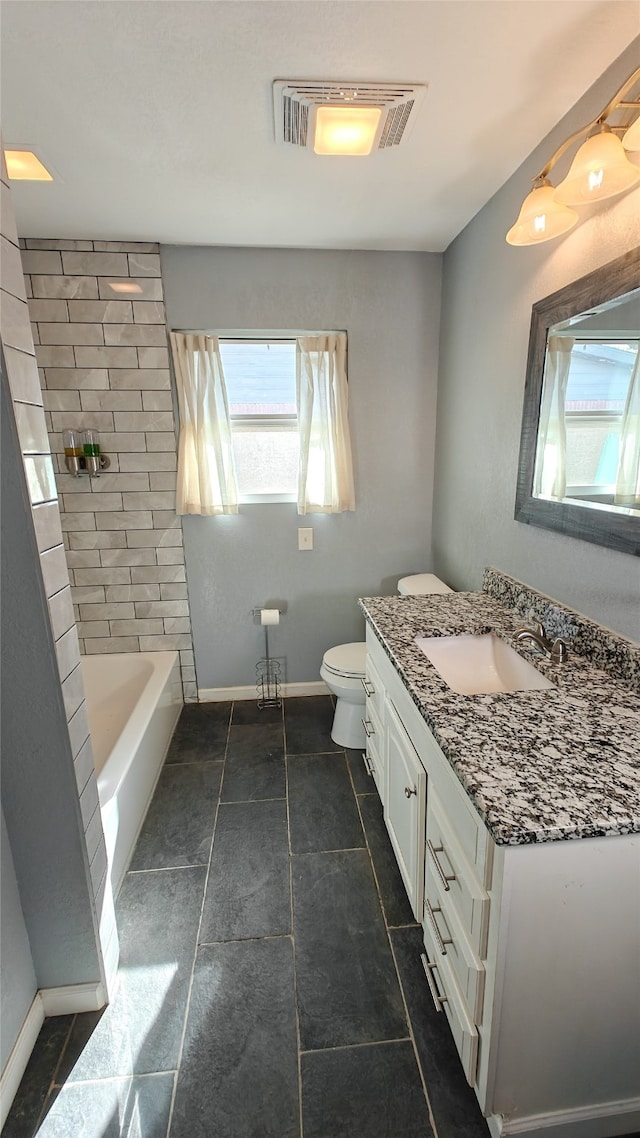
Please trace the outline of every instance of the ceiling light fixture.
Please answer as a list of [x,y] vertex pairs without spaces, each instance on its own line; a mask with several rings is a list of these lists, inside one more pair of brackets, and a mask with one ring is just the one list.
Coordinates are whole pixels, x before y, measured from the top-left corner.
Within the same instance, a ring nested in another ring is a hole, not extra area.
[[325,155],[365,156],[371,153],[382,113],[381,108],[349,105],[339,106],[326,105],[317,107],[314,140],[314,153]]
[[10,180],[53,181],[53,177],[43,164],[32,151],[23,149],[6,149],[4,152],[8,176]]
[[[577,223],[578,215],[571,207],[601,201],[623,192],[640,183],[640,167],[630,162],[624,150],[640,149],[640,117],[629,123],[630,111],[640,111],[640,67],[626,81],[596,119],[574,133],[562,143],[534,180],[534,187],[523,203],[518,219],[505,236],[511,245],[529,245],[541,243],[565,233]],[[554,190],[548,176],[554,166],[573,144],[580,138],[584,139],[574,157],[567,175]],[[608,120],[617,112],[622,112],[625,122],[616,123]],[[636,88],[635,98],[626,98]]]
[[426,84],[297,80],[277,80],[273,82],[274,116],[276,142],[312,149],[319,155],[361,156],[400,145],[406,141],[415,120],[417,108],[427,89]]

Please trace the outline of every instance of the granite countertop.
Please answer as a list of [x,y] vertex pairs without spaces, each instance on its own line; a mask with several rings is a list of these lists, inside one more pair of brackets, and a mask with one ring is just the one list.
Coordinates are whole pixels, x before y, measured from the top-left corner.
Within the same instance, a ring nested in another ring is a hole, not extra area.
[[620,677],[573,650],[564,664],[553,664],[532,646],[520,645],[517,651],[556,685],[550,689],[463,696],[452,691],[414,642],[414,637],[494,632],[511,643],[514,629],[525,623],[523,616],[484,591],[415,597],[382,597],[361,599],[360,605],[368,621],[473,804],[497,843],[512,845],[640,832],[640,693],[637,682],[629,683],[629,669]]

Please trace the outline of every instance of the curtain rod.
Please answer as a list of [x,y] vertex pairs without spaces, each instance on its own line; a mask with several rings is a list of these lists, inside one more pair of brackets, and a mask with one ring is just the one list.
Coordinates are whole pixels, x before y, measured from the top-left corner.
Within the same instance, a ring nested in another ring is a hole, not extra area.
[[340,332],[346,332],[346,329],[312,329],[306,330],[302,329],[287,331],[280,330],[275,333],[264,329],[253,331],[231,329],[230,330],[173,328],[169,331],[181,334],[212,336],[228,339],[249,339],[264,342],[278,340],[294,340],[302,336],[309,336],[325,334],[336,334]]

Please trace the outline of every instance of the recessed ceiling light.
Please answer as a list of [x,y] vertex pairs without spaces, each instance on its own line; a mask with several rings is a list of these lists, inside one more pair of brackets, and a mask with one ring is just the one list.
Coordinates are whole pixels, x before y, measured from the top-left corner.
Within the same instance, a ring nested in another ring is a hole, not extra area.
[[137,282],[128,280],[124,280],[120,281],[108,281],[109,286],[114,292],[124,294],[133,294],[142,292],[142,287]]
[[24,180],[53,181],[53,177],[32,151],[26,150],[16,150],[6,149],[5,154],[7,172],[10,180]]
[[371,153],[382,112],[381,107],[362,107],[346,105],[340,106],[321,106],[317,107],[314,143],[314,153],[325,155],[364,156]]

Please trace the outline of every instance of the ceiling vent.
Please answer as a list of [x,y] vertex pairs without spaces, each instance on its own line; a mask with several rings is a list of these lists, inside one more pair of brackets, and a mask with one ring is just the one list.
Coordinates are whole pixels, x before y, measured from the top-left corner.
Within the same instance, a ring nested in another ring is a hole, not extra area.
[[316,111],[319,106],[378,108],[382,111],[372,150],[383,150],[395,147],[406,141],[416,117],[417,109],[427,90],[427,84],[411,83],[394,83],[292,80],[276,80],[273,84],[275,130],[276,142],[306,148],[314,145]]

